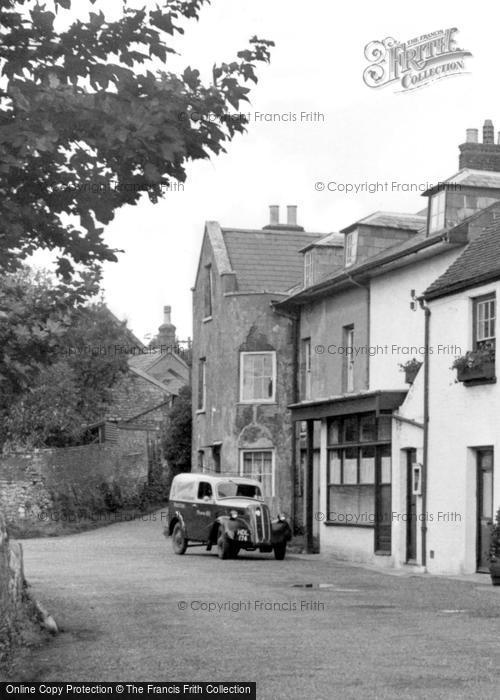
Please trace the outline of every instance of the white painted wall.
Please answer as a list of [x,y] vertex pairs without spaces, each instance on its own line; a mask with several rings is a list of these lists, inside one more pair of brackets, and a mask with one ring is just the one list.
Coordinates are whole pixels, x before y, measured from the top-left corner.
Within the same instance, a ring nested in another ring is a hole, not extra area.
[[[474,448],[493,445],[495,456],[494,479],[494,510],[500,506],[500,470],[498,466],[500,454],[500,433],[498,419],[500,412],[500,387],[498,383],[468,387],[455,381],[457,372],[450,369],[452,362],[449,357],[433,353],[430,363],[430,411],[428,489],[428,512],[430,518],[428,536],[428,552],[434,552],[433,558],[428,556],[428,570],[432,573],[473,573],[476,569],[476,461]],[[431,302],[431,343],[455,343],[468,351],[472,345],[472,298],[492,292],[499,298],[500,284],[495,282]],[[444,522],[438,513],[456,513],[462,518],[456,522]],[[498,321],[496,333],[498,338]]]
[[[415,311],[410,310],[411,292],[412,288],[419,295],[448,268],[455,258],[464,251],[462,247],[452,247],[450,250],[400,269],[386,273],[371,280],[370,308],[370,346],[375,349],[369,363],[370,389],[408,389],[404,377],[404,373],[400,371],[399,364],[403,364],[414,357],[423,360],[424,330],[424,313],[418,304]],[[411,346],[415,346],[417,350],[411,350]]]

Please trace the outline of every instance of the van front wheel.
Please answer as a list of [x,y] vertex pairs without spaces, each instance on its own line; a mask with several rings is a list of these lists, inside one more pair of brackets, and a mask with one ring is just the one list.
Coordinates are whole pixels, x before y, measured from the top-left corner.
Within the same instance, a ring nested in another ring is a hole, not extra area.
[[282,543],[275,544],[274,547],[274,551],[275,559],[278,560],[284,560],[286,552],[286,542],[280,542]]

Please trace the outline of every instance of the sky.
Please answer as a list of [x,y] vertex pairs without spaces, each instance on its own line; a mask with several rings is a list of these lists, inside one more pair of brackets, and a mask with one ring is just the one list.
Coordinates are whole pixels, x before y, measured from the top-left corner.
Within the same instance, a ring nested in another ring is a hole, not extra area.
[[[375,211],[418,212],[427,202],[416,192],[404,192],[404,184],[434,183],[458,171],[458,145],[465,141],[465,128],[480,128],[487,117],[500,129],[500,112],[497,96],[497,11],[492,3],[421,2],[416,6],[399,2],[365,2],[335,3],[330,0],[215,0],[201,11],[200,21],[187,23],[185,36],[176,44],[182,55],[173,59],[168,68],[196,67],[207,77],[214,62],[231,61],[254,34],[275,41],[270,65],[258,65],[259,83],[252,89],[251,102],[243,111],[252,113],[247,134],[235,138],[224,155],[189,165],[183,191],[172,191],[156,206],[145,199],[136,207],[123,207],[105,231],[105,239],[111,246],[124,249],[117,263],[104,266],[104,295],[109,306],[142,339],[155,332],[162,321],[163,305],[172,305],[172,316],[180,341],[192,336],[192,292],[205,221],[216,220],[226,227],[260,228],[269,222],[268,206],[280,204],[283,218],[287,204],[298,204],[298,223],[319,234],[336,231]],[[363,73],[368,64],[363,51],[368,43],[391,36],[401,42],[448,27],[457,27],[457,45],[472,53],[464,74],[437,80],[418,90],[398,92],[394,84],[374,89],[364,84]],[[388,191],[350,193],[317,189],[316,183],[389,183]],[[257,120],[254,113],[285,115],[285,119]],[[319,112],[325,117],[303,122],[301,112]]]

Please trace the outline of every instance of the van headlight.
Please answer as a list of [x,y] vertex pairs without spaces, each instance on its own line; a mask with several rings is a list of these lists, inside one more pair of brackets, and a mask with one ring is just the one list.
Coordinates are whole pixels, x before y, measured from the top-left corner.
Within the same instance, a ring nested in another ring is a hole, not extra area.
[[278,519],[281,523],[282,522],[286,521],[286,515],[284,513],[280,513],[279,515],[278,513]]
[[257,508],[255,511],[255,515],[258,516],[262,515],[261,514],[261,512],[260,508]]
[[229,514],[231,519],[236,519],[238,516],[238,511],[233,509],[232,511],[231,509]]

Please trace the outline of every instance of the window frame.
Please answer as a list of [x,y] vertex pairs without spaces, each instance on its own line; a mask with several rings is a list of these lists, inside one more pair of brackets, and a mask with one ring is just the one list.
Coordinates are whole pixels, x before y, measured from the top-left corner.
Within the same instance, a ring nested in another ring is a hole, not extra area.
[[[372,528],[377,531],[376,504],[382,487],[387,486],[393,487],[393,473],[394,467],[391,453],[390,482],[382,481],[382,459],[386,450],[392,451],[392,443],[391,438],[380,438],[380,419],[386,418],[387,414],[376,415],[369,412],[363,413],[346,414],[342,416],[332,416],[327,421],[327,442],[326,451],[327,455],[326,476],[327,514],[335,512],[333,502],[333,493],[335,489],[341,494],[356,490],[359,498],[371,489],[373,498],[372,509],[373,520],[367,521],[361,521],[344,522],[327,519],[324,524],[328,526]],[[346,482],[344,470],[345,454],[347,449],[357,452],[356,483]],[[373,450],[373,482],[362,481],[362,466],[363,452]],[[375,440],[362,440],[361,429],[362,420],[373,416],[376,420]],[[351,419],[355,419],[357,426],[357,439],[350,442],[346,441],[345,421]],[[330,453],[336,453],[339,463],[339,482],[334,481],[330,458]],[[337,442],[330,440],[334,433],[339,436]],[[337,429],[333,432],[331,427],[334,422],[338,425]]]
[[213,281],[212,264],[210,263],[204,266],[203,295],[203,322],[211,320],[213,312]]
[[[354,390],[354,359],[355,361],[354,352],[355,330],[354,323],[343,327],[344,335],[345,357],[344,363],[345,371],[345,376],[344,391],[351,394]],[[346,352],[348,347],[352,349],[351,353]]]
[[[432,195],[429,201],[428,230],[429,235],[443,230],[446,226],[446,189],[441,189],[441,190]],[[433,206],[437,201],[442,202],[442,206],[435,214],[433,211]],[[438,224],[441,220],[441,225]]]
[[203,474],[206,473],[205,455],[205,451],[201,449],[200,448],[197,452],[197,463],[198,471]]
[[302,359],[302,373],[301,390],[303,395],[302,398],[306,400],[311,399],[312,387],[312,364],[311,341],[311,337],[307,337],[301,339]]
[[356,261],[357,257],[358,239],[358,229],[348,232],[345,236],[345,267],[349,267],[353,265]]
[[[239,460],[239,474],[241,478],[248,478],[257,481],[261,484],[261,490],[264,498],[275,497],[275,448],[240,448],[239,453],[240,453]],[[271,454],[271,489],[272,493],[269,495],[264,493],[264,482],[252,476],[244,475],[244,454],[249,453],[253,454],[260,453],[266,453],[266,452]]]
[[[277,354],[275,350],[258,350],[256,351],[241,351],[239,361],[239,371],[240,375],[239,388],[239,403],[244,404],[271,404],[276,403],[277,364]],[[244,387],[244,368],[245,358],[251,355],[272,355],[272,396],[265,399],[260,399],[254,398],[246,399],[243,397]]]
[[[206,358],[204,357],[198,359],[198,376],[197,409],[196,413],[206,413],[206,400],[207,388],[206,384],[207,368]],[[200,385],[201,387],[201,394],[200,391]],[[200,403],[200,397],[201,399],[201,406]]]
[[[472,337],[474,350],[481,349],[481,345],[484,343],[491,343],[494,349],[496,345],[496,295],[495,292],[493,292],[472,298],[473,312],[473,320]],[[487,318],[487,322],[493,324],[493,335],[489,336],[479,337],[479,323],[480,321],[479,310],[482,305],[490,304],[493,301],[493,315],[485,318]]]
[[304,286],[307,287],[313,284],[314,280],[314,260],[313,251],[312,249],[305,252],[304,259]]

